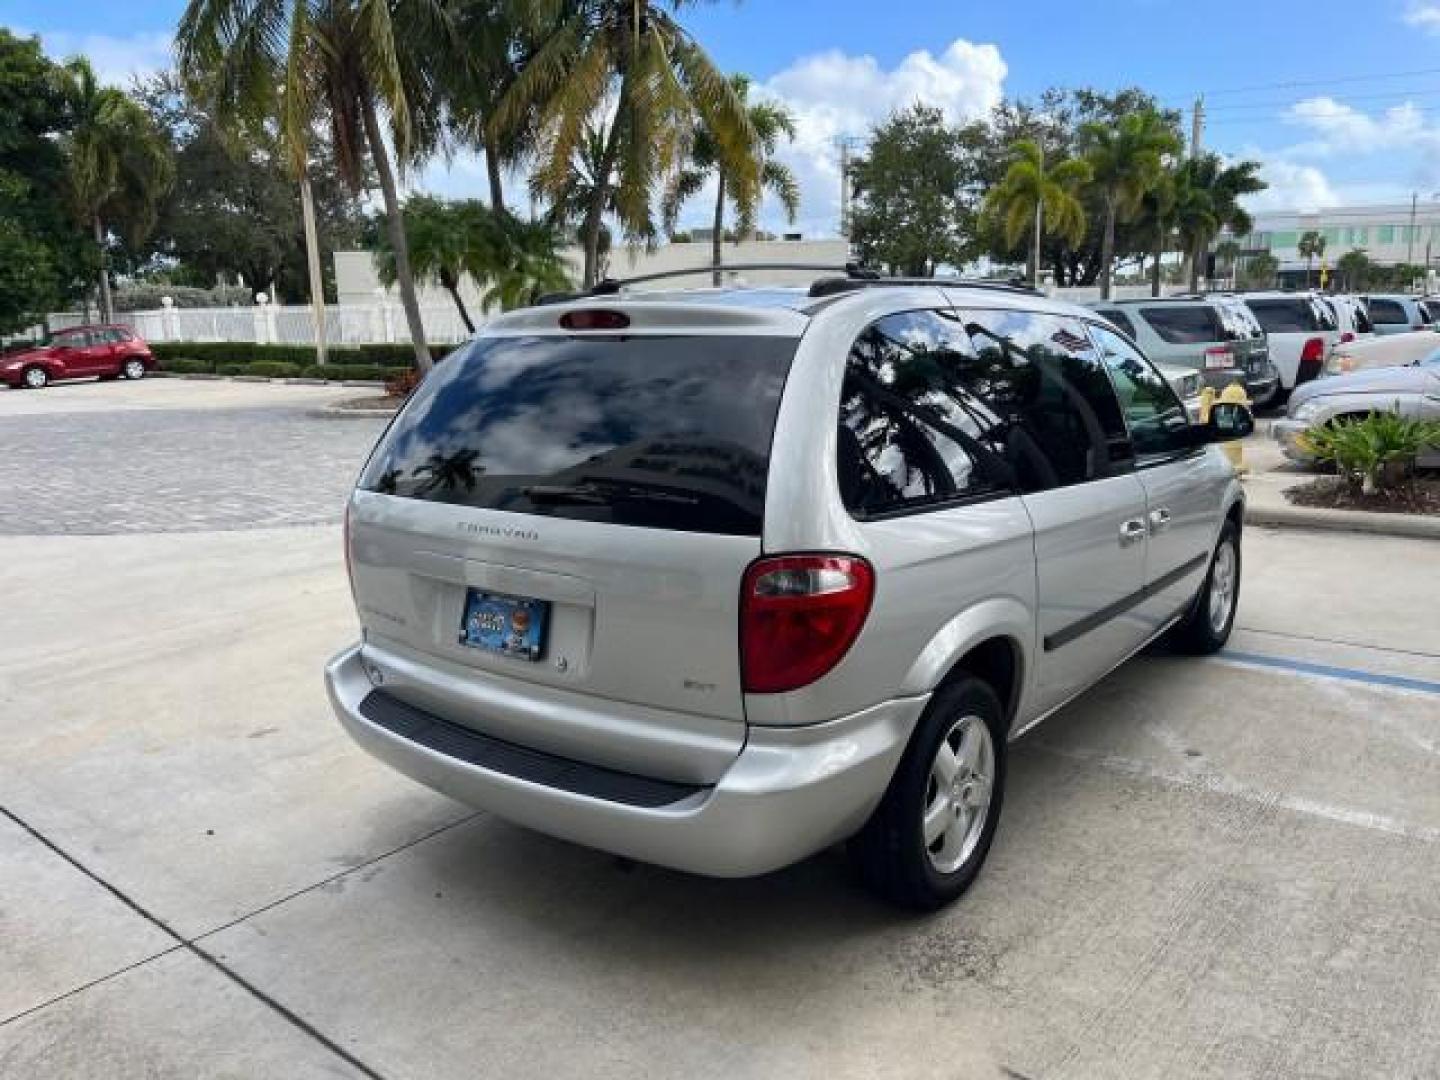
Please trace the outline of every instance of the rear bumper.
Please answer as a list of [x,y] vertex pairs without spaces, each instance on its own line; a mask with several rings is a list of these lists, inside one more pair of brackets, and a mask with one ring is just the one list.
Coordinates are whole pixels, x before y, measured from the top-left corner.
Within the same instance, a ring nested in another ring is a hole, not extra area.
[[[792,728],[749,727],[744,747],[715,785],[676,790],[677,801],[654,806],[584,793],[585,783],[543,781],[547,767],[513,768],[508,757],[437,750],[441,740],[412,738],[367,716],[363,704],[374,690],[362,666],[359,645],[332,658],[324,670],[328,693],[340,723],[361,747],[406,775],[460,801],[537,831],[639,860],[715,877],[753,876],[786,866],[854,833],[864,823],[885,790],[928,697],[897,699],[828,723]],[[549,769],[586,770],[583,764],[552,758]],[[520,748],[510,748],[533,762],[536,755]],[[645,778],[634,778],[638,785],[652,784]]]

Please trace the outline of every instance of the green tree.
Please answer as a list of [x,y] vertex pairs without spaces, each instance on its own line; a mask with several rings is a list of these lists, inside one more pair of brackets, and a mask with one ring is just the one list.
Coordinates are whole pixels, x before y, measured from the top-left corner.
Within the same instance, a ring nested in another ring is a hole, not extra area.
[[975,177],[958,132],[947,125],[940,109],[917,105],[895,114],[872,130],[868,153],[850,166],[855,199],[850,226],[850,239],[863,261],[886,267],[890,272],[913,276],[931,275],[940,263],[958,267],[971,256],[977,211],[969,193]]
[[[443,0],[189,0],[176,34],[180,68],[190,86],[208,87],[227,115],[251,119],[275,117],[295,175],[305,175],[313,128],[318,119],[327,125],[338,170],[354,191],[363,187],[367,157],[381,188],[388,239],[395,252],[397,284],[419,371],[428,371],[433,362],[426,344],[407,246],[391,144],[401,164],[412,164],[434,145],[441,109],[433,67],[462,50]],[[310,197],[302,184],[302,201]]]
[[64,93],[72,120],[60,143],[66,161],[67,189],[76,216],[89,230],[100,254],[99,301],[102,322],[114,318],[108,268],[105,264],[110,224],[117,226],[133,244],[141,241],[154,225],[158,204],[173,179],[173,165],[165,142],[141,106],[118,88],[101,85],[87,59],[75,58],[63,65]]
[[1243,288],[1273,288],[1279,268],[1279,260],[1267,251],[1246,260],[1238,274],[1238,283]]
[[1220,230],[1227,228],[1236,235],[1244,235],[1253,228],[1252,218],[1239,203],[1243,196],[1263,191],[1268,185],[1258,177],[1259,162],[1243,161],[1228,165],[1216,154],[1202,154],[1182,161],[1177,171],[1177,222],[1182,240],[1185,244],[1190,274],[1190,289],[1197,290],[1204,253]]
[[791,223],[797,216],[800,198],[798,182],[790,169],[773,157],[781,139],[793,139],[796,130],[792,113],[782,105],[766,102],[748,103],[749,79],[738,74],[731,80],[738,98],[746,104],[746,113],[755,138],[749,154],[753,160],[753,184],[727,170],[717,137],[701,122],[695,124],[687,162],[672,176],[664,195],[662,214],[666,232],[673,232],[682,204],[697,195],[713,176],[716,183],[712,243],[713,285],[722,285],[722,251],[727,203],[734,206],[737,219],[736,234],[743,237],[754,230],[761,200],[766,191],[778,197]]
[[1241,249],[1239,243],[1233,239],[1227,239],[1215,245],[1215,253],[1217,265],[1217,269],[1224,267],[1223,277],[1233,278],[1235,265]]
[[[695,118],[711,133],[731,181],[747,188],[758,183],[752,149],[756,141],[742,100],[705,52],[658,0],[541,0],[537,5],[536,49],[498,104],[491,127],[502,138],[534,118],[534,129],[539,135],[535,187],[552,200],[573,196],[573,167],[592,130],[603,130],[603,140],[592,172],[590,197],[579,226],[585,256],[583,282],[588,289],[596,281],[603,216],[611,205],[629,228],[648,216],[648,207],[663,179],[678,162]],[[606,125],[594,123],[612,100],[614,112]],[[675,9],[690,6],[695,0],[671,0]]]
[[1312,266],[1315,258],[1323,255],[1326,245],[1326,241],[1323,235],[1315,230],[1307,230],[1299,239],[1297,246],[1298,253],[1306,259],[1306,283],[1308,288],[1311,284]]
[[1071,243],[1079,243],[1085,235],[1087,224],[1084,208],[1076,192],[1092,177],[1088,163],[1078,159],[1060,160],[1047,168],[1043,148],[1035,140],[1021,139],[1011,146],[1012,162],[1004,177],[986,196],[984,212],[1001,220],[1006,241],[1014,248],[1027,232],[1032,235],[1026,264],[1031,285],[1038,285],[1044,235],[1058,236]]
[[1349,291],[1363,291],[1369,288],[1375,265],[1365,250],[1356,248],[1340,256],[1336,263],[1336,269],[1342,289]]
[[[162,275],[208,287],[218,280],[242,277],[250,289],[271,288],[282,297],[306,296],[309,265],[304,222],[288,160],[273,123],[226,126],[217,116],[212,103],[188,95],[175,73],[162,72],[137,82],[133,94],[168,140],[175,163],[175,182],[160,203],[156,225],[146,245],[126,251],[134,273],[150,278]],[[357,199],[340,178],[327,142],[318,136],[312,141],[307,175],[311,184],[324,293],[334,299],[333,269],[325,253],[358,246],[366,222]]]
[[1135,215],[1146,192],[1159,183],[1165,156],[1179,152],[1178,139],[1160,114],[1151,109],[1125,115],[1112,126],[1093,120],[1082,127],[1079,138],[1093,175],[1094,184],[1102,196],[1104,212],[1100,257],[1100,285],[1102,298],[1110,298],[1115,250],[1116,223]]
[[[476,328],[459,289],[463,278],[468,275],[482,291],[482,303],[487,309],[497,303],[506,310],[528,302],[536,292],[559,291],[570,287],[554,228],[544,222],[524,222],[503,209],[497,210],[477,200],[447,201],[419,195],[407,199],[403,213],[413,270],[418,280],[435,282],[450,294],[464,324],[472,334]],[[392,286],[398,276],[394,249],[383,232],[377,239],[376,264],[381,281]]]
[[70,122],[59,66],[46,58],[37,39],[21,39],[0,28],[0,334],[26,329],[70,301],[84,296],[98,266],[98,257],[83,231],[76,229],[66,196],[66,165],[59,143]]
[[1174,249],[1177,204],[1176,171],[1173,167],[1165,167],[1143,196],[1135,225],[1140,234],[1148,238],[1146,246],[1150,260],[1150,275],[1151,295],[1157,297],[1161,294],[1163,260],[1166,253]]

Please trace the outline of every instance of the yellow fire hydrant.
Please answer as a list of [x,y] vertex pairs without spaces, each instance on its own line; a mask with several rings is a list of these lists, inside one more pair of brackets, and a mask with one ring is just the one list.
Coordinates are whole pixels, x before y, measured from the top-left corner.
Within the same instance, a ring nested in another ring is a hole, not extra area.
[[[1225,387],[1218,396],[1218,402],[1226,404],[1234,404],[1249,407],[1250,403],[1242,383],[1236,381]],[[1244,461],[1242,443],[1239,439],[1222,444],[1222,450],[1231,462],[1237,474],[1243,476],[1249,471]],[[1208,422],[1208,410],[1204,406],[1202,396],[1202,408]],[[1206,388],[1208,392],[1214,393],[1210,388]]]

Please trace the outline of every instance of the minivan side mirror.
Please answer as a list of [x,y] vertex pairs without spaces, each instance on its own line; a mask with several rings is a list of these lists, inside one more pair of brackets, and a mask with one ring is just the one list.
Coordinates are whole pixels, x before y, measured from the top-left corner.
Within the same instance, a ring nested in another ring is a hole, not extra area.
[[1208,420],[1204,427],[1208,442],[1215,443],[1229,442],[1247,437],[1255,431],[1255,423],[1253,415],[1248,407],[1242,404],[1229,402],[1216,402],[1210,409]]

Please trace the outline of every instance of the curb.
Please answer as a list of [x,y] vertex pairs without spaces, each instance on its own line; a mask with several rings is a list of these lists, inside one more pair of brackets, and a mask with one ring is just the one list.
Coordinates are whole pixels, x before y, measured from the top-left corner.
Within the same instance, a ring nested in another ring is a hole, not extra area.
[[1286,506],[1256,507],[1253,502],[1246,506],[1245,524],[1355,532],[1399,537],[1440,540],[1440,516],[1353,510],[1331,510]]
[[331,386],[347,388],[384,389],[387,383],[376,380],[327,380],[296,377],[275,377],[244,375],[222,375],[210,373],[181,373],[160,370],[147,373],[146,378],[157,378],[204,381],[226,381],[252,383],[269,383],[287,385]]
[[337,406],[324,406],[307,410],[307,415],[315,418],[337,420],[366,419],[389,419],[393,417],[398,409],[363,409],[345,408]]

